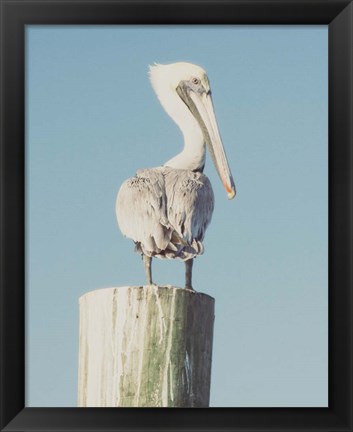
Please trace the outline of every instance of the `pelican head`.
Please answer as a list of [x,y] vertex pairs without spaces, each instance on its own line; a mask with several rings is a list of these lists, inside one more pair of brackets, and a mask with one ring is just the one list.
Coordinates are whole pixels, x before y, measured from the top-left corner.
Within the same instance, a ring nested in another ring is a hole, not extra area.
[[[152,85],[162,105],[166,111],[174,120],[183,132],[185,141],[185,147],[191,147],[196,146],[199,140],[204,147],[205,142],[220,178],[227,192],[228,198],[231,199],[236,195],[235,187],[218,128],[216,120],[212,101],[210,85],[206,72],[200,67],[191,63],[180,62],[166,65],[155,64],[150,67],[150,77]],[[188,155],[192,154],[190,150],[185,150]]]

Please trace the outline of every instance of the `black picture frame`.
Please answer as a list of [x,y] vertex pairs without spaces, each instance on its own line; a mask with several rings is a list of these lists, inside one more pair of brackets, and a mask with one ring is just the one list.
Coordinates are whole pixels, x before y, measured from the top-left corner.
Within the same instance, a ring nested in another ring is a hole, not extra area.
[[[353,55],[353,6],[350,0],[270,0],[143,1],[91,0],[0,0],[1,8],[1,300],[1,431],[114,431],[135,431],[158,430],[181,431],[264,430],[303,431],[307,430],[328,431],[352,431],[352,345],[353,341],[352,322],[352,213],[353,195],[352,171]],[[53,408],[25,408],[25,318],[25,228],[24,119],[24,57],[25,53],[24,30],[26,24],[293,24],[327,24],[329,29],[329,310],[329,408],[225,408],[193,409]]]

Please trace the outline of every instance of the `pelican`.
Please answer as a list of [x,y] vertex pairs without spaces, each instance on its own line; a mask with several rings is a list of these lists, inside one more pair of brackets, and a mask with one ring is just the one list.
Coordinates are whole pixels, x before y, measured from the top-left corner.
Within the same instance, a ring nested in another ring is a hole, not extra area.
[[135,241],[135,250],[142,254],[148,284],[153,285],[151,265],[153,257],[164,259],[179,259],[185,261],[185,288],[193,290],[192,283],[192,271],[193,259],[204,252],[203,241],[206,229],[210,222],[214,207],[214,195],[210,181],[203,173],[205,162],[206,146],[211,156],[229,199],[233,199],[236,193],[234,183],[218,128],[214,112],[209,81],[205,70],[195,64],[180,62],[166,65],[157,64],[151,65],[149,73],[152,86],[162,106],[181,130],[184,140],[184,146],[182,151],[159,167],[138,170],[136,175],[123,183],[118,193],[116,204],[116,214],[119,227],[123,235]]

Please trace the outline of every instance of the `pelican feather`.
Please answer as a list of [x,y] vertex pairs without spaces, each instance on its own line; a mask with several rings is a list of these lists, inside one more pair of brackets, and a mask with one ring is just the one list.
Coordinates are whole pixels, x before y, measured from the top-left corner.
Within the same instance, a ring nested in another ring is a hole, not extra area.
[[206,229],[211,221],[214,205],[214,196],[210,181],[203,173],[165,167],[158,167],[149,169],[139,170],[136,175],[123,183],[118,194],[116,204],[116,211],[119,227],[124,235],[132,239],[136,245],[136,250],[150,257],[156,257],[164,259],[176,259],[187,260],[203,253],[204,247],[202,243]]

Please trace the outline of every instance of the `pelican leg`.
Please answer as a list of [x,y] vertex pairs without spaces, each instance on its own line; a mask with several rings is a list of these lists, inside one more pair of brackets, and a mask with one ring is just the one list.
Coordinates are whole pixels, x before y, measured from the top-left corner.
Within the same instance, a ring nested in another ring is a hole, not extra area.
[[153,284],[152,279],[152,273],[151,269],[152,257],[146,256],[148,255],[143,254],[143,259],[146,276],[147,280],[147,284],[151,285]]
[[193,259],[188,259],[190,260],[185,261],[185,280],[186,280],[185,284],[185,288],[187,289],[194,290],[192,286],[192,275]]

